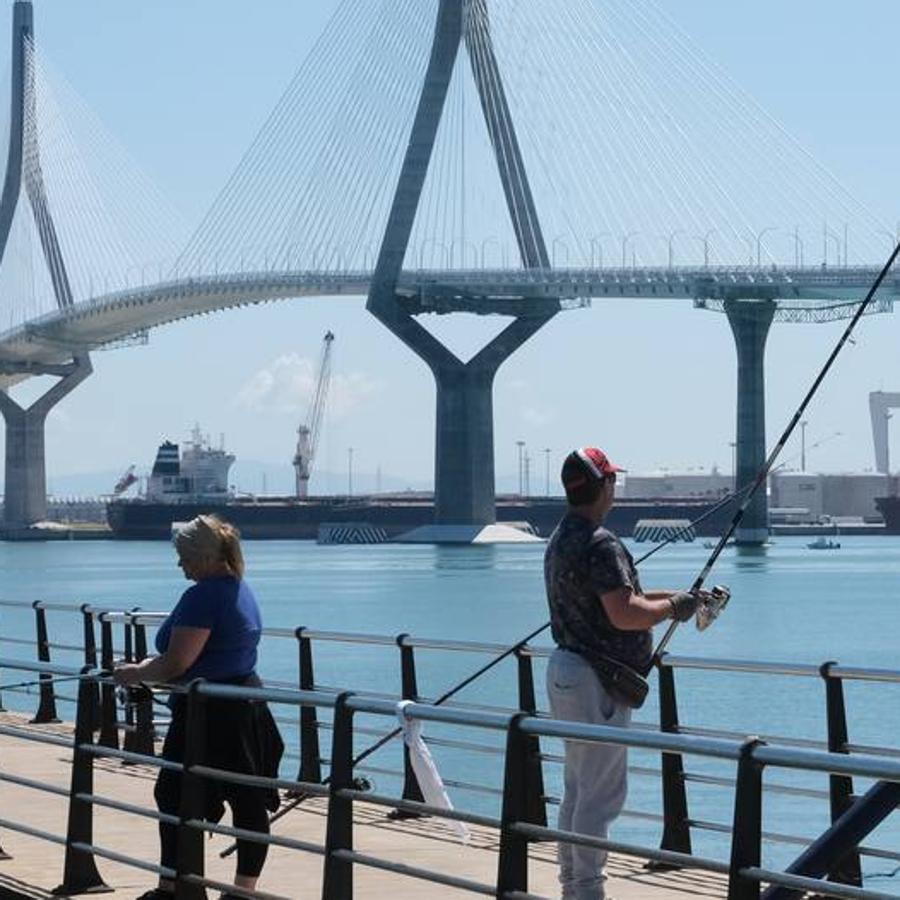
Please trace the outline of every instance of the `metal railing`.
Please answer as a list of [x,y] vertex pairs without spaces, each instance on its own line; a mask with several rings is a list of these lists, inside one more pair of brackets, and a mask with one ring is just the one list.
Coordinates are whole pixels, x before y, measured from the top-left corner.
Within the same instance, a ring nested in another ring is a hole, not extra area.
[[[534,842],[557,841],[602,849],[669,866],[702,870],[728,877],[728,900],[757,900],[763,881],[773,890],[813,891],[824,896],[878,900],[891,895],[761,866],[763,777],[769,769],[828,773],[831,777],[869,777],[900,798],[900,761],[866,754],[854,756],[826,751],[772,746],[759,739],[736,740],[558,721],[521,713],[509,715],[412,703],[402,709],[407,719],[503,734],[502,812],[499,817],[433,806],[423,802],[359,790],[354,783],[356,717],[362,714],[396,721],[397,703],[343,691],[338,695],[316,691],[240,687],[196,681],[186,689],[186,756],[182,763],[104,746],[94,739],[96,689],[109,685],[109,677],[84,669],[0,658],[0,669],[35,673],[53,678],[77,678],[79,684],[74,739],[5,724],[0,727],[3,737],[72,749],[70,790],[0,771],[0,782],[68,798],[69,811],[66,835],[49,832],[9,818],[0,818],[0,827],[65,847],[63,881],[57,892],[76,893],[104,886],[96,859],[107,859],[176,880],[176,900],[199,900],[209,887],[264,900],[276,895],[237,890],[204,876],[204,831],[322,856],[322,900],[346,900],[353,896],[354,875],[358,868],[374,868],[408,878],[499,898],[540,898],[529,891],[529,845]],[[731,850],[728,861],[612,840],[547,827],[533,820],[535,785],[532,775],[535,741],[547,738],[609,743],[684,757],[705,757],[736,765]],[[209,699],[224,701],[256,700],[295,708],[332,709],[334,720],[329,783],[245,775],[205,765],[206,713]],[[493,829],[499,836],[497,878],[487,883],[354,850],[354,806],[358,801]],[[328,799],[325,843],[239,830],[206,820],[205,791],[210,780],[286,790]],[[109,758],[179,771],[184,775],[178,816],[95,793],[93,783],[95,760]],[[96,807],[168,822],[179,830],[177,863],[174,870],[94,842],[93,818]]]
[[[659,666],[659,731],[673,735],[742,741],[746,732],[686,726],[679,719],[675,672],[680,669],[820,680],[824,686],[823,718],[828,740],[820,742],[774,734],[764,736],[767,743],[800,749],[826,749],[832,753],[900,757],[897,747],[855,743],[849,740],[844,682],[900,683],[900,671],[847,667],[830,661],[819,666],[740,660],[711,659],[666,655]],[[98,667],[98,649],[94,635],[95,622],[100,628],[99,666],[109,670],[117,657],[112,626],[122,626],[121,652],[125,659],[143,659],[147,650],[147,629],[160,624],[166,614],[38,602],[30,605],[0,600],[0,606],[34,610],[36,641],[0,636],[0,641],[17,645],[34,644],[40,661],[49,662],[51,649],[78,653],[85,666]],[[500,644],[394,636],[276,628],[263,631],[267,637],[297,642],[297,680],[292,686],[285,682],[275,684],[334,697],[343,689],[316,682],[314,647],[326,643],[377,646],[398,654],[401,698],[413,701],[428,702],[418,691],[417,662],[422,651],[496,656],[509,648]],[[622,815],[659,823],[662,831],[660,851],[691,855],[693,832],[728,834],[732,824],[691,817],[687,785],[696,784],[732,791],[735,779],[686,769],[682,753],[662,751],[659,768],[631,765],[631,774],[661,780],[662,814],[625,810]],[[119,748],[119,733],[124,734],[123,751],[153,756],[153,739],[165,722],[154,719],[151,699],[145,698],[125,707],[121,718],[112,684],[99,682],[94,688],[99,697],[94,714],[101,747]],[[334,731],[334,723],[320,720],[316,705],[300,705],[295,718],[275,718],[298,729],[298,781],[321,784],[322,768],[330,763],[321,751],[321,734]],[[551,649],[524,646],[512,657],[516,668],[516,704],[508,706],[465,704],[466,711],[503,715],[523,712],[539,716],[532,661],[548,656]],[[828,778],[827,790],[775,782],[767,784],[767,793],[824,800],[829,804],[831,823],[837,820],[855,801],[852,776],[832,773]],[[561,764],[561,755],[542,751],[539,736],[532,739],[531,776],[535,789],[530,794],[532,823],[545,826],[547,805],[559,802],[544,790],[546,766]],[[833,868],[832,877],[851,885],[862,885],[861,855],[900,862],[900,853],[880,848],[861,846]],[[84,624],[82,645],[49,641],[46,612],[80,613]],[[407,751],[404,747],[401,770],[368,764],[358,768],[362,773],[391,775],[403,780],[402,801],[423,802]],[[35,723],[56,720],[55,699],[72,700],[59,695],[51,675],[40,675],[40,698]],[[430,745],[503,758],[502,747],[444,736],[427,737]],[[448,785],[468,792],[502,798],[502,787],[447,777]],[[763,832],[763,838],[789,845],[807,845],[813,836]],[[357,723],[358,735],[378,735],[379,730]],[[395,802],[396,815],[403,817],[414,809]]]

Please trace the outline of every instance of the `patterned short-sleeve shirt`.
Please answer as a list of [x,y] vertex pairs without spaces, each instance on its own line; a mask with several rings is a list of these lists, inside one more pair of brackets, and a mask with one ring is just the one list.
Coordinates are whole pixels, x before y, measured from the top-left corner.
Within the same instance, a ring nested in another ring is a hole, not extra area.
[[614,658],[640,671],[648,667],[652,656],[652,634],[650,630],[623,631],[614,627],[607,616],[600,599],[603,594],[628,586],[640,594],[641,587],[632,556],[614,533],[602,527],[595,527],[587,518],[570,512],[560,522],[550,539],[545,554],[544,567],[553,638],[559,647],[579,653],[587,659],[597,654]]

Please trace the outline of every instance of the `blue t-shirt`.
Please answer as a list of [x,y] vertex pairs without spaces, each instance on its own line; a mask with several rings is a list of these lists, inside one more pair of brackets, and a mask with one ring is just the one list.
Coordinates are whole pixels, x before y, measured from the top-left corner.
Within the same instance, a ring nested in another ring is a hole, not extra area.
[[203,579],[185,591],[175,608],[158,630],[155,641],[158,652],[163,653],[168,649],[173,627],[207,628],[212,633],[196,661],[178,680],[185,681],[200,677],[212,680],[224,680],[246,676],[255,670],[262,625],[260,610],[253,592],[245,582],[230,576]]

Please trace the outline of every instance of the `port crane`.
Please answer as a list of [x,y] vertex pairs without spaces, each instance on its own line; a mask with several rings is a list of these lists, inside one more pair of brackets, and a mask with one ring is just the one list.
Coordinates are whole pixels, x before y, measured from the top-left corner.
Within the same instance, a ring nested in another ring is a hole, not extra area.
[[296,496],[305,499],[308,495],[308,486],[319,438],[331,377],[331,350],[336,336],[329,330],[325,335],[317,373],[315,390],[305,424],[299,425],[296,451],[293,461],[296,480]]

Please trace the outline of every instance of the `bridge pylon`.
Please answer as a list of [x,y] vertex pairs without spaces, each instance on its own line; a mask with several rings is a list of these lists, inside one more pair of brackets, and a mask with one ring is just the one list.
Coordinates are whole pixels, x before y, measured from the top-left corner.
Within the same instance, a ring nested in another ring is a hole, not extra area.
[[493,46],[486,0],[440,0],[430,58],[412,129],[368,297],[367,309],[430,367],[436,382],[435,525],[486,525],[496,521],[495,500],[492,386],[498,367],[556,313],[544,307],[520,314],[498,335],[465,364],[419,323],[404,305],[397,288],[459,50],[465,42],[523,266],[531,269],[551,267]]
[[[41,167],[38,138],[34,69],[30,56],[34,39],[33,12],[31,0],[16,0],[13,7],[11,101],[8,158],[0,205],[0,266],[5,256],[15,213],[23,192],[32,212],[45,263],[48,269],[57,305],[62,309],[73,305],[72,291],[50,206]],[[6,424],[4,523],[10,529],[24,528],[47,517],[44,428],[48,411],[93,371],[87,353],[74,355],[71,364],[42,367],[26,364],[19,368],[14,365],[4,365],[0,374],[60,375],[62,379],[28,408],[21,407],[6,392],[0,391],[0,408]]]
[[[767,337],[777,309],[775,300],[748,301],[733,299],[724,301],[724,309],[735,340],[737,355],[736,485],[738,489],[754,481],[766,460],[764,355]],[[768,503],[764,485],[753,498],[736,533],[736,544],[748,546],[760,546],[768,541]]]

